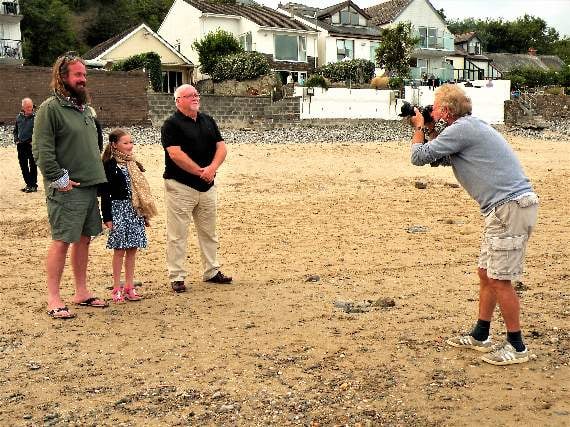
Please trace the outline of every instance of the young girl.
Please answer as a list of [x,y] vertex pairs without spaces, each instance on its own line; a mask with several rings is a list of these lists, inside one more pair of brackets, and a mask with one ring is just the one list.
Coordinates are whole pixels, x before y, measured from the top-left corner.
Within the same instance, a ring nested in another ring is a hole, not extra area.
[[[113,286],[112,297],[114,302],[121,303],[125,301],[137,301],[141,299],[133,285],[136,253],[138,248],[146,248],[147,242],[145,226],[149,226],[148,219],[157,214],[148,183],[142,173],[145,169],[133,157],[133,143],[130,135],[122,129],[115,129],[109,135],[109,142],[103,151],[102,158],[108,183],[101,188],[101,207],[104,224],[110,231],[107,248],[114,249],[113,260]],[[125,287],[121,288],[120,280],[123,261],[125,270]]]

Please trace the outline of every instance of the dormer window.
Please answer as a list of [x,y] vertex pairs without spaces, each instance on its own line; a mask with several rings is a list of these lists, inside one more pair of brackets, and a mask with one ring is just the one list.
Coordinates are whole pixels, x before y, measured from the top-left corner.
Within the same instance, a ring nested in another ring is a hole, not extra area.
[[332,19],[331,20],[333,24],[349,25],[356,26],[366,26],[366,19],[357,12],[357,11],[350,7],[347,7],[342,10],[332,15]]

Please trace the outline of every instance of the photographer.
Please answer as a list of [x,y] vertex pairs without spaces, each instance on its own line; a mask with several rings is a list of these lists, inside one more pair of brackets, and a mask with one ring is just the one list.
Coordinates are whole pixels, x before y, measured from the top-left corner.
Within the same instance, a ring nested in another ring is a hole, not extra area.
[[[504,138],[492,127],[483,121],[471,115],[471,101],[460,86],[447,84],[436,90],[432,114],[436,130],[431,141],[424,143],[424,118],[417,108],[410,121],[415,130],[412,140],[411,153],[411,163],[418,166],[429,164],[447,156],[457,179],[472,198],[479,203],[481,212],[486,219],[478,264],[478,274],[480,283],[478,320],[470,334],[449,339],[447,343],[455,347],[473,349],[487,353],[481,357],[485,362],[497,365],[504,365],[527,362],[530,356],[521,336],[519,317],[520,311],[519,299],[512,285],[522,275],[526,244],[537,221],[538,198],[513,151]],[[493,312],[498,302],[507,330],[507,341],[499,346],[493,346],[489,333]],[[443,124],[443,129],[438,132],[438,123]]]

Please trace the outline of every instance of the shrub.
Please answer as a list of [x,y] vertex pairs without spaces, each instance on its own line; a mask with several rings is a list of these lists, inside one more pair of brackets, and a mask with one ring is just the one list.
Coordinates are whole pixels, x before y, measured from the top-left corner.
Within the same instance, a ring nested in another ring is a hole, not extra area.
[[212,74],[220,57],[244,52],[238,40],[234,35],[221,29],[209,33],[203,38],[194,42],[192,46],[197,50],[199,58],[201,72],[207,74]]
[[374,74],[375,66],[372,61],[361,59],[355,59],[347,61],[341,61],[324,65],[317,70],[318,73],[334,82],[339,81],[346,81],[350,80],[359,83],[363,83],[370,82]]
[[253,79],[269,73],[270,69],[269,63],[267,59],[263,54],[256,52],[244,52],[236,54],[219,57],[217,63],[210,74],[214,81],[219,81],[235,79],[239,81]]
[[160,56],[154,52],[148,52],[136,55],[135,55],[114,64],[111,69],[117,71],[130,71],[144,68],[147,71],[153,90],[158,92],[162,90],[162,73]]
[[390,77],[389,82],[388,84],[390,88],[395,90],[398,89],[402,89],[404,86],[404,80],[400,77]]
[[322,75],[318,74],[313,74],[305,81],[304,86],[307,87],[321,87],[327,90],[329,86],[327,81]]
[[559,73],[528,67],[519,67],[521,68],[516,68],[507,73],[506,78],[510,80],[513,87],[520,89],[523,85],[531,88],[561,84]]

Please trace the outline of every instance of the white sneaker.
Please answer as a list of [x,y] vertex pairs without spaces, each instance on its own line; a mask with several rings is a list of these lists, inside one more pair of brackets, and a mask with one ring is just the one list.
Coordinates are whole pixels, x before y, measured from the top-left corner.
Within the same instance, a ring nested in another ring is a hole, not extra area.
[[485,355],[481,357],[482,360],[488,363],[495,365],[506,365],[522,363],[528,362],[529,356],[528,348],[525,347],[525,351],[517,352],[515,349],[509,342],[505,342],[501,347],[492,352]]
[[464,348],[473,349],[482,352],[488,352],[492,350],[493,346],[490,335],[486,340],[482,341],[476,340],[473,336],[469,335],[459,336],[451,338],[446,341],[449,345],[460,348]]

